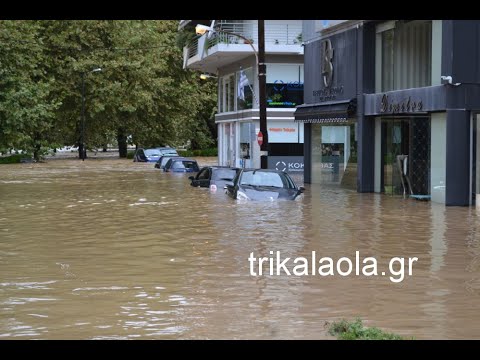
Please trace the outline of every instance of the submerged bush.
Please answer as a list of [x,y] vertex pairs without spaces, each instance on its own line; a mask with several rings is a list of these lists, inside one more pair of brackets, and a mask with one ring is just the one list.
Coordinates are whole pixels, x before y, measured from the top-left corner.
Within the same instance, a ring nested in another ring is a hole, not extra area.
[[31,156],[29,156],[25,154],[14,154],[16,155],[12,155],[5,157],[0,157],[0,164],[9,164],[25,162],[30,162],[32,161]]
[[328,334],[335,336],[339,339],[344,340],[403,340],[404,338],[399,335],[391,333],[386,332],[376,327],[364,327],[361,319],[357,319],[354,321],[348,321],[343,319],[329,325],[328,330]]
[[209,157],[218,156],[218,149],[216,148],[207,148],[209,149],[193,150],[179,150],[177,151],[180,156],[190,157],[199,156]]

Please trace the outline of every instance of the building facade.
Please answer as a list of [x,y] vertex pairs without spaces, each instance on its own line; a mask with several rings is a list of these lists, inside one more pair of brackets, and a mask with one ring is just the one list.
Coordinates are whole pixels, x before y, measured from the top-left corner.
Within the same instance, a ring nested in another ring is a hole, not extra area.
[[[215,20],[215,28],[219,30],[212,34],[205,34],[196,38],[184,50],[184,66],[217,77],[218,83],[218,109],[215,119],[218,129],[219,165],[260,168],[260,147],[257,141],[257,135],[260,129],[259,118],[258,64],[255,54],[258,49],[258,29],[257,20]],[[297,170],[303,171],[303,123],[294,122],[295,107],[303,102],[303,69],[302,20],[265,20],[265,58],[267,70],[266,80],[267,94],[267,123],[269,154],[273,160],[285,158],[301,160],[301,165],[297,165]],[[212,20],[183,20],[179,26],[184,30],[193,29],[198,23],[209,26]]]
[[425,199],[448,205],[473,205],[480,196],[480,171],[476,169],[480,161],[480,138],[477,134],[480,126],[480,20],[397,20],[377,21],[355,20],[304,21],[305,59],[304,104],[297,107],[295,114],[296,121],[304,124],[305,182],[353,188],[360,192],[374,192]]

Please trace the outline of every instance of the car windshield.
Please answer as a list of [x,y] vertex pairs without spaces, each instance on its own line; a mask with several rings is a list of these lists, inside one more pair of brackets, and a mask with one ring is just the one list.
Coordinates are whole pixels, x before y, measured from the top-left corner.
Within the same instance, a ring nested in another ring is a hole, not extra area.
[[281,188],[293,188],[292,184],[288,180],[285,174],[275,173],[276,172],[254,171],[244,171],[242,175],[240,185],[261,186]]
[[237,170],[235,169],[223,169],[219,168],[221,169],[215,169],[213,170],[213,174],[212,176],[213,180],[233,180],[237,172]]
[[145,151],[145,155],[148,156],[160,156],[160,152],[156,149],[146,149]]
[[175,161],[172,166],[173,169],[198,169],[196,162],[192,161]]

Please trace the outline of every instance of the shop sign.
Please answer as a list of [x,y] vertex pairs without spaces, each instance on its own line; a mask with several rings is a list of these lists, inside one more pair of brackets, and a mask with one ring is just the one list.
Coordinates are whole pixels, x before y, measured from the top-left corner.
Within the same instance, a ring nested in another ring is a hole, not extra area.
[[416,101],[412,100],[410,96],[402,101],[396,101],[389,99],[388,95],[384,94],[381,101],[380,106],[380,113],[405,113],[418,112],[423,110],[423,103],[421,99]]
[[289,173],[304,173],[304,156],[268,156],[268,168]]

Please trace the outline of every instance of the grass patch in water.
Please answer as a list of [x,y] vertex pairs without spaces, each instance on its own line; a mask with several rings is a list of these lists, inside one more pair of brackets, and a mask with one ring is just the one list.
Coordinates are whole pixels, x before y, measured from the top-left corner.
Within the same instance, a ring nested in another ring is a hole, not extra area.
[[354,321],[348,321],[344,319],[332,323],[328,325],[328,332],[329,334],[337,337],[337,339],[344,340],[402,340],[406,339],[398,335],[393,333],[389,333],[382,330],[376,327],[364,327],[361,319],[358,318]]

